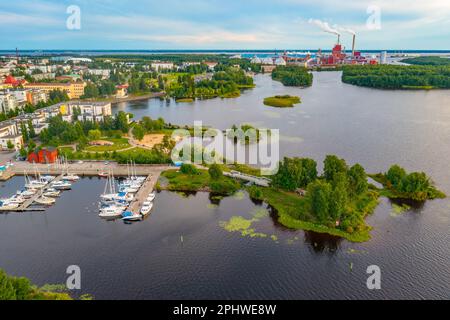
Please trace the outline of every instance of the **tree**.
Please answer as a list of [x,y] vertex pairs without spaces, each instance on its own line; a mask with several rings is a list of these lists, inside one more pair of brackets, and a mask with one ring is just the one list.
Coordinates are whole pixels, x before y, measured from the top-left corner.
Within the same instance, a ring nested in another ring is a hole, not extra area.
[[301,159],[301,163],[302,169],[301,178],[299,182],[299,187],[305,188],[312,182],[316,180],[318,176],[317,165],[316,161],[312,159],[304,158],[305,159]]
[[12,141],[10,140],[8,140],[7,143],[7,147],[9,150],[13,150],[15,147]]
[[32,125],[32,120],[29,120],[28,123],[28,133],[30,138],[35,138],[36,136],[36,135],[33,124]]
[[211,179],[216,180],[218,180],[223,177],[223,172],[221,168],[218,164],[212,164],[209,169],[208,171],[211,178]]
[[134,138],[140,141],[144,138],[145,134],[145,129],[142,125],[138,124],[136,124],[133,129],[133,134]]
[[26,144],[29,140],[29,136],[27,128],[25,124],[25,123],[22,122],[20,125],[22,135],[23,139],[23,140]]
[[405,178],[407,175],[405,170],[398,165],[393,165],[389,170],[386,175],[386,177],[391,184],[393,186],[398,189],[402,189],[402,183]]
[[368,190],[368,186],[367,175],[363,167],[359,164],[356,164],[350,168],[348,172],[349,185],[350,191],[353,196],[358,196],[364,193]]
[[99,130],[89,130],[88,135],[88,139],[92,141],[93,140],[97,140],[101,139],[101,131]]
[[121,111],[119,111],[119,112],[116,116],[115,123],[115,127],[117,130],[121,130],[123,133],[127,133],[129,129],[128,118],[127,114],[125,112]]
[[339,159],[337,156],[333,155],[328,155],[324,161],[324,176],[326,180],[330,182],[334,179],[334,175],[338,173],[347,173],[348,168],[346,163],[344,159]]
[[330,216],[336,220],[340,220],[346,209],[346,205],[348,201],[348,179],[345,173],[340,172],[334,175],[332,185],[332,191],[330,195],[330,203],[329,207],[330,213],[329,211]]
[[329,213],[330,205],[330,200],[332,189],[331,185],[329,183],[318,180],[308,185],[308,197],[310,202],[312,214],[320,221],[326,221],[328,217]]

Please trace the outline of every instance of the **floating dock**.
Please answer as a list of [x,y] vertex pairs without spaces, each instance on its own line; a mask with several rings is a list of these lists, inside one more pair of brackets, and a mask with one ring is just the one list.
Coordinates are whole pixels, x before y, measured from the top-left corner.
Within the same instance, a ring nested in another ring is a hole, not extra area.
[[153,192],[155,188],[157,182],[160,176],[160,172],[149,175],[139,190],[136,194],[133,200],[130,204],[127,210],[133,213],[140,213],[143,204],[146,200],[148,198],[149,194]]

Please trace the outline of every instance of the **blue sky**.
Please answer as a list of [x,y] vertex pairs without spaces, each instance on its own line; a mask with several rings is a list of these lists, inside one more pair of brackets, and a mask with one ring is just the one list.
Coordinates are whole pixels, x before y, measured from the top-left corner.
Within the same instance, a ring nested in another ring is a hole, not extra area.
[[[0,5],[0,50],[8,50],[18,47],[23,50],[28,49],[204,49],[329,49],[336,41],[336,36],[321,30],[317,24],[311,23],[311,18],[326,22],[333,29],[348,28],[357,32],[357,48],[362,49],[450,49],[450,0],[313,0],[158,0],[136,0],[132,1],[118,0],[17,0],[11,1],[1,0]],[[66,22],[69,15],[65,12],[70,5],[77,5],[81,11],[81,30],[67,30]],[[380,29],[374,29],[367,25],[367,20],[373,21],[375,12],[380,12]],[[343,32],[342,41],[347,47],[351,47],[351,35]]]

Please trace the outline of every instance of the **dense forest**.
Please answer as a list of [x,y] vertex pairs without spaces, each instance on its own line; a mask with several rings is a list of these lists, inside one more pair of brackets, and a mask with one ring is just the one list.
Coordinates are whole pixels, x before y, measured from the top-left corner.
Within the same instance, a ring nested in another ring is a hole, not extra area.
[[385,89],[417,89],[450,88],[450,66],[408,66],[386,65],[367,65],[363,66],[345,66],[343,69],[342,81],[349,84],[361,86]]
[[280,82],[284,84],[282,85],[289,86],[308,87],[312,85],[313,81],[313,74],[309,73],[307,69],[303,67],[293,66],[279,66],[272,72],[272,79]]
[[450,58],[446,58],[434,56],[425,56],[421,57],[409,58],[401,60],[401,62],[414,65],[429,65],[442,66],[446,66],[450,65]]
[[168,95],[176,99],[193,99],[197,98],[204,99],[219,97],[226,98],[236,97],[240,95],[240,89],[247,88],[252,88],[254,85],[252,77],[246,75],[243,70],[230,67],[214,74],[211,79],[207,79],[196,81],[191,74],[180,75],[175,83],[173,83],[169,88],[165,88]]

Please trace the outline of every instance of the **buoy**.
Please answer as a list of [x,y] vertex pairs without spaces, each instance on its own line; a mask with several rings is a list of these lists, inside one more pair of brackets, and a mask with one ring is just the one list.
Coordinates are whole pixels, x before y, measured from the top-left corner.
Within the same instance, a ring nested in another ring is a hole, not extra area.
[[353,271],[353,263],[350,263],[350,270]]

